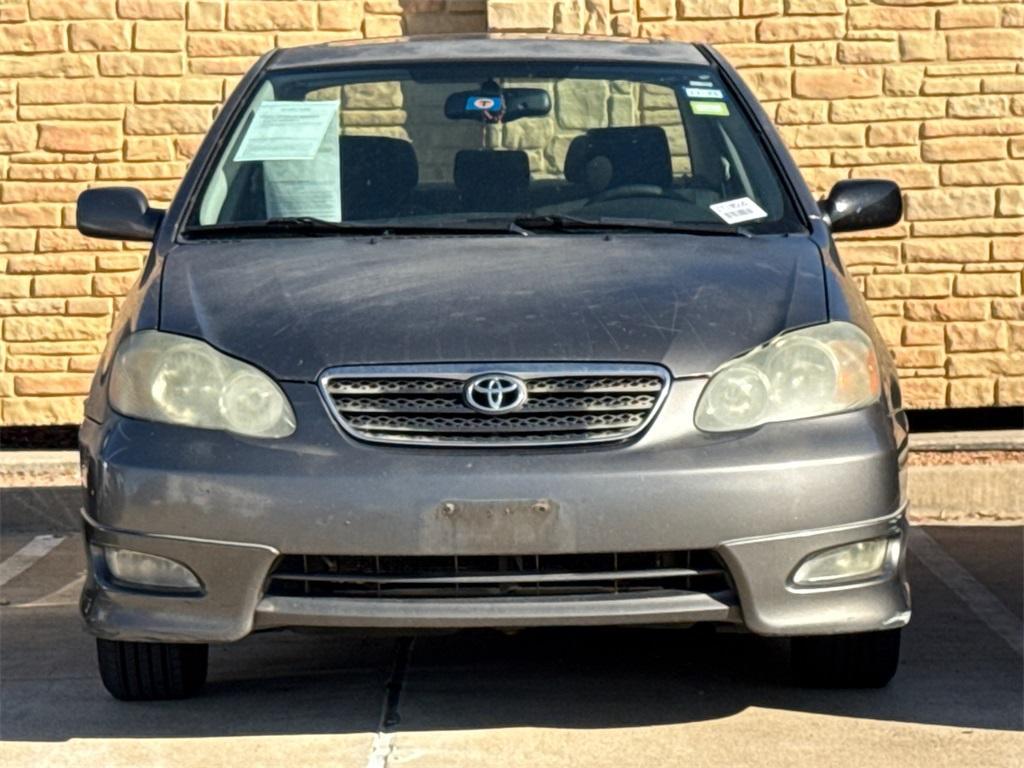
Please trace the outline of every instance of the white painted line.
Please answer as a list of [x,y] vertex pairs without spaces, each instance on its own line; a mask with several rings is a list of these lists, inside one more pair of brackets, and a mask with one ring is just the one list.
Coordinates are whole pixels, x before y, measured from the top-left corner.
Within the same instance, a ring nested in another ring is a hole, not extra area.
[[38,536],[7,559],[0,563],[0,586],[4,585],[32,566],[36,562],[45,556],[63,541],[65,537],[57,537],[50,535]]
[[1024,655],[1024,628],[1021,623],[990,590],[978,581],[925,531],[919,527],[912,527],[910,531],[910,552],[915,556],[942,582],[957,595],[970,611],[990,629],[999,636],[1019,655]]
[[85,574],[83,571],[71,582],[41,598],[29,603],[17,604],[12,607],[27,608],[58,607],[78,605],[78,597],[85,579]]

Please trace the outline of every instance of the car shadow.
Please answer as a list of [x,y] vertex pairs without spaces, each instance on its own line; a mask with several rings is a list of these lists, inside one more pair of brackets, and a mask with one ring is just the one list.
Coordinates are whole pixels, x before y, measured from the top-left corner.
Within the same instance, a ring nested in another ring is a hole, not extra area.
[[[912,563],[918,612],[905,637],[902,667],[892,685],[882,690],[817,690],[794,687],[787,676],[788,644],[782,640],[693,629],[545,629],[506,634],[489,630],[416,636],[411,643],[390,636],[358,637],[344,634],[266,633],[211,650],[211,678],[202,696],[185,702],[119,703],[105,695],[94,672],[92,642],[80,628],[72,610],[37,616],[30,635],[20,616],[4,619],[2,696],[4,704],[0,735],[5,740],[60,741],[87,738],[201,737],[235,735],[372,733],[378,729],[387,682],[397,683],[391,714],[398,732],[535,727],[577,729],[623,728],[696,722],[728,717],[753,707],[883,721],[988,729],[1022,729],[1022,661],[1004,642],[969,615],[925,570]],[[54,672],[37,678],[35,667]]]

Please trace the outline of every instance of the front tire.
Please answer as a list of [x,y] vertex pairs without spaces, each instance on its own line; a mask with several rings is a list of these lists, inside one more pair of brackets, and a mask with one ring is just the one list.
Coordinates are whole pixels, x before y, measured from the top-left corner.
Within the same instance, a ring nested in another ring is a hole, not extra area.
[[901,629],[841,635],[795,637],[791,639],[791,666],[795,680],[802,685],[810,687],[847,688],[880,688],[888,684],[897,671],[900,652]]
[[141,701],[179,699],[195,695],[205,683],[208,665],[208,646],[203,644],[183,644],[128,642],[97,639],[98,666],[104,687],[115,698],[127,701]]

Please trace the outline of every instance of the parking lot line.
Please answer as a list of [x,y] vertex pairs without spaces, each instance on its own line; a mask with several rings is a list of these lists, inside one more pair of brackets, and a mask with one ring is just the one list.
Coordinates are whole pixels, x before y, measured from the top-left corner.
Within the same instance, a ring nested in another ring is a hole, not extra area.
[[84,571],[70,582],[37,600],[28,603],[16,604],[10,607],[19,608],[43,608],[64,607],[78,604],[78,599],[85,577]]
[[978,581],[953,557],[925,531],[918,526],[910,529],[910,550],[932,573],[960,598],[966,607],[990,629],[999,636],[1019,655],[1024,655],[1024,639],[1020,622],[991,591]]
[[35,538],[0,564],[0,586],[4,585],[25,571],[55,548],[65,539],[61,536],[43,535]]

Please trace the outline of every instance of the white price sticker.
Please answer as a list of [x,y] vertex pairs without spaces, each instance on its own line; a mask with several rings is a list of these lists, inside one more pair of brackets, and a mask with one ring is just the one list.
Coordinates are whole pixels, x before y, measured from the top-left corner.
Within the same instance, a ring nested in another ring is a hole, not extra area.
[[339,101],[296,102],[290,101],[273,102],[269,101],[259,105],[234,158],[239,161],[312,160],[317,154],[331,124],[337,125]]
[[755,220],[766,217],[767,213],[751,199],[747,197],[740,198],[713,204],[708,207],[726,223],[732,224]]
[[686,96],[691,99],[699,99],[703,98],[710,99],[722,99],[723,95],[721,90],[712,88],[709,86],[700,88],[688,87],[685,90]]

